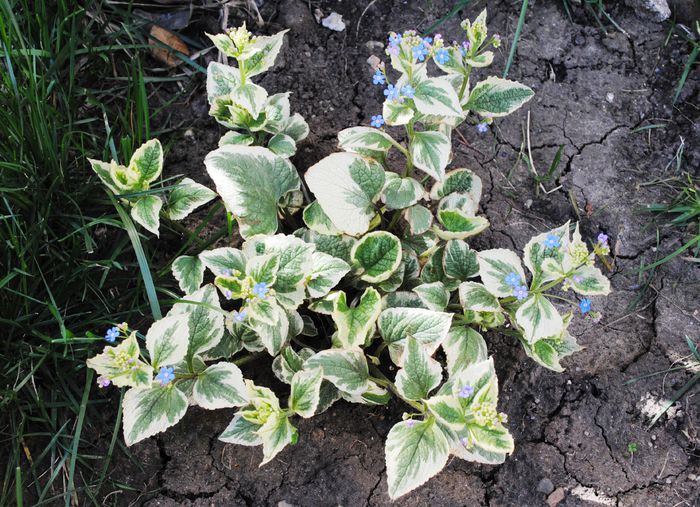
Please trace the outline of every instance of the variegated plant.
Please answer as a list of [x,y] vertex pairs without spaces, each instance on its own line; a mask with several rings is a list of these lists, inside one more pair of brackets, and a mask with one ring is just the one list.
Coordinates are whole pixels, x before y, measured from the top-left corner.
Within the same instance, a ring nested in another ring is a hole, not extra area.
[[[213,191],[189,178],[184,178],[168,192],[161,188],[150,189],[151,184],[158,180],[162,172],[164,155],[162,145],[156,138],[145,143],[134,152],[127,167],[113,160],[109,163],[91,159],[89,160],[93,169],[108,190],[130,205],[132,218],[150,232],[158,236],[161,216],[174,220],[182,220],[197,208],[207,203],[217,196]],[[163,209],[165,199],[166,203]]]
[[[228,443],[263,446],[264,464],[299,437],[291,418],[316,415],[340,400],[381,406],[396,396],[409,409],[388,434],[386,452],[389,495],[394,499],[420,486],[444,467],[451,455],[483,463],[501,463],[514,448],[504,414],[498,411],[498,385],[493,362],[480,331],[502,329],[520,341],[527,355],[546,368],[561,372],[561,359],[580,349],[567,330],[577,303],[584,315],[592,316],[590,296],[608,294],[609,282],[594,265],[595,256],[608,255],[607,237],[601,234],[591,250],[571,223],[532,237],[521,256],[505,248],[475,252],[466,241],[490,225],[478,212],[482,186],[479,177],[466,168],[447,169],[451,159],[451,132],[465,121],[472,121],[478,131],[487,131],[492,120],[516,110],[532,96],[532,90],[521,84],[490,76],[470,87],[471,69],[489,66],[500,39],[487,34],[485,10],[474,22],[464,21],[465,42],[447,46],[439,36],[423,39],[414,32],[391,33],[387,50],[392,69],[376,67],[373,82],[386,86],[383,114],[372,117],[373,127],[353,127],[338,133],[340,150],[309,168],[303,179],[316,200],[304,203],[301,178],[289,159],[309,130],[304,119],[289,112],[288,93],[270,95],[250,79],[273,66],[285,32],[269,37],[254,37],[243,27],[211,37],[222,53],[237,60],[237,67],[211,63],[207,85],[212,115],[230,130],[203,162],[227,210],[236,220],[244,242],[240,248],[226,246],[182,256],[173,262],[173,273],[184,295],[165,318],[155,322],[146,333],[144,352],[135,333],[124,324],[108,330],[107,341],[125,340],[87,362],[100,374],[99,385],[129,386],[124,398],[124,437],[129,446],[177,423],[191,404],[207,409],[239,407],[220,439]],[[245,379],[238,365],[257,354],[269,354],[275,376],[291,388],[285,405],[272,390]],[[143,191],[161,170],[142,173],[95,162],[95,168],[112,192]],[[434,78],[428,75],[429,58],[445,73]],[[578,303],[566,298],[571,291],[585,298]]]

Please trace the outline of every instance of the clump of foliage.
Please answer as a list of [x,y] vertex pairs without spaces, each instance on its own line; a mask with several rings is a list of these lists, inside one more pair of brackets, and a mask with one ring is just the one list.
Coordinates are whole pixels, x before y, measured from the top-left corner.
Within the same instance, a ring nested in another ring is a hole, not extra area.
[[[463,21],[466,41],[448,46],[439,35],[424,39],[414,32],[390,33],[387,53],[391,65],[375,68],[374,83],[385,86],[383,112],[371,118],[373,127],[352,127],[338,133],[340,150],[307,169],[303,181],[316,199],[306,203],[300,176],[288,159],[309,130],[301,115],[291,114],[288,93],[271,95],[251,79],[273,66],[285,33],[255,38],[243,27],[211,37],[218,49],[237,61],[237,68],[214,63],[209,66],[208,91],[212,117],[230,129],[204,163],[228,212],[235,218],[245,241],[240,248],[227,246],[176,259],[172,271],[185,295],[164,318],[155,322],[146,333],[143,352],[136,332],[123,325],[110,329],[108,341],[122,341],[87,362],[100,374],[99,385],[129,386],[124,398],[124,438],[129,446],[176,424],[192,404],[208,409],[235,407],[240,408],[219,439],[247,446],[262,445],[265,464],[299,438],[292,417],[310,417],[326,410],[338,400],[374,405],[385,404],[394,396],[406,403],[408,410],[387,435],[386,454],[389,494],[394,499],[423,484],[445,466],[450,455],[485,463],[501,463],[513,449],[513,440],[505,425],[507,416],[498,410],[498,386],[493,360],[479,331],[507,327],[537,363],[561,372],[561,359],[580,349],[567,329],[574,313],[560,314],[549,295],[556,287],[582,295],[581,313],[591,312],[589,296],[609,293],[609,282],[593,264],[595,255],[608,247],[604,237],[590,250],[576,228],[567,224],[531,238],[521,256],[505,248],[475,252],[466,240],[488,228],[488,219],[477,214],[482,186],[479,178],[467,168],[447,169],[451,161],[451,131],[472,116],[479,130],[523,105],[534,93],[525,85],[494,77],[469,85],[472,69],[490,66],[498,37],[488,35],[485,10],[475,21]],[[273,373],[291,388],[285,404],[273,391],[246,379],[236,364],[261,351],[273,357]],[[444,73],[438,77],[428,75],[429,59]],[[402,140],[393,136],[383,125],[403,128]],[[384,375],[392,365],[398,370],[393,380]],[[299,214],[305,226],[289,230],[297,220]]]

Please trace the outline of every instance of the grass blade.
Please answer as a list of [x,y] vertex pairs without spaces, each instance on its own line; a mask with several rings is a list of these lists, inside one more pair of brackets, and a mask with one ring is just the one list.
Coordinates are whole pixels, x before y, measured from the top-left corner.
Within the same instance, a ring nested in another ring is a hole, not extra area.
[[507,78],[510,68],[516,52],[519,39],[525,19],[528,6],[529,0],[523,0],[519,17],[518,22],[511,46],[507,62],[506,63],[503,75],[503,79]]
[[144,283],[153,318],[156,320],[162,319],[162,315],[155,288],[147,259],[138,233],[130,216],[111,194],[108,194],[118,212],[123,223],[124,228],[129,236],[135,253]]

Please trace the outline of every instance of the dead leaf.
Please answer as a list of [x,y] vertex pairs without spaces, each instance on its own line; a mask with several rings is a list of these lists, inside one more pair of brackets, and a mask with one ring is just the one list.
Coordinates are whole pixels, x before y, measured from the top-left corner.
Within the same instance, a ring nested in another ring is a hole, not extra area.
[[585,211],[588,218],[591,218],[593,214],[593,207],[591,203],[589,202],[588,202],[585,207]]
[[[153,25],[150,31],[150,37],[162,43],[176,51],[184,54],[189,57],[190,51],[187,45],[175,34],[157,25]],[[174,67],[183,62],[174,52],[163,47],[155,46],[151,48],[152,55],[158,60],[170,67]]]

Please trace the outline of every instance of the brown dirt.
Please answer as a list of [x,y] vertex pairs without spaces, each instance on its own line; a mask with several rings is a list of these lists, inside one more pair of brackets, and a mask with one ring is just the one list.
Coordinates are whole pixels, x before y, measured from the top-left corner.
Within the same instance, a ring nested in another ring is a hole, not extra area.
[[[649,378],[627,386],[623,381],[666,368],[688,353],[683,336],[700,337],[700,268],[679,258],[659,268],[645,291],[633,270],[679,247],[680,236],[662,228],[660,239],[638,207],[663,198],[662,187],[643,183],[674,175],[675,164],[667,167],[683,137],[688,168],[700,168],[699,74],[691,74],[677,107],[672,106],[673,91],[689,48],[675,36],[665,45],[669,26],[656,24],[620,5],[611,9],[612,16],[631,36],[630,40],[610,26],[606,34],[581,10],[570,22],[560,1],[532,1],[510,77],[530,85],[537,94],[524,110],[498,123],[495,135],[479,135],[469,126],[461,129],[469,144],[456,143],[454,167],[472,167],[484,180],[483,210],[493,227],[474,241],[476,248],[499,247],[521,249],[532,234],[570,219],[580,220],[584,237],[607,231],[617,257],[611,277],[614,291],[608,298],[594,298],[594,305],[604,313],[601,323],[579,319],[572,330],[586,349],[566,361],[567,371],[557,375],[534,364],[513,340],[493,333],[486,338],[495,358],[502,392],[500,409],[508,414],[517,450],[502,466],[484,466],[453,459],[441,474],[401,500],[400,505],[462,505],[525,506],[546,505],[547,495],[537,489],[544,478],[565,492],[561,506],[596,505],[643,506],[700,505],[700,467],[697,429],[700,413],[694,389],[681,401],[673,417],[664,417],[651,431],[642,408],[647,401],[669,395],[691,377],[685,372]],[[321,416],[299,422],[300,442],[260,469],[261,450],[224,444],[216,438],[231,418],[231,411],[204,412],[193,408],[174,429],[131,448],[138,467],[121,455],[110,478],[130,486],[103,499],[104,504],[161,506],[340,505],[388,505],[382,441],[403,410],[397,403],[375,408],[339,403]],[[382,52],[367,41],[384,41],[386,31],[425,27],[448,11],[452,1],[374,2],[361,17],[367,2],[311,2],[327,13],[334,10],[344,15],[347,31],[337,34],[317,25],[305,0],[266,1],[262,9],[269,32],[291,27],[280,64],[261,81],[272,92],[292,90],[292,109],[305,115],[312,132],[293,161],[302,170],[335,150],[337,130],[368,122],[381,108],[381,91],[372,85],[366,57]],[[177,105],[193,135],[176,140],[167,158],[170,171],[187,173],[204,182],[202,157],[215,146],[221,132],[208,114],[202,90],[188,103]],[[551,193],[538,195],[524,165],[516,163],[528,110],[530,114],[533,161],[544,172],[561,144],[565,151],[555,180],[544,185]],[[487,1],[444,24],[439,31],[449,40],[459,37],[459,18],[475,15],[484,3],[490,8],[490,29],[512,39],[520,2]],[[632,132],[636,127],[665,122],[666,128]],[[492,70],[499,75],[507,56],[505,49]],[[245,372],[257,378],[267,362]],[[638,443],[638,451],[631,457],[627,449],[630,442]]]

